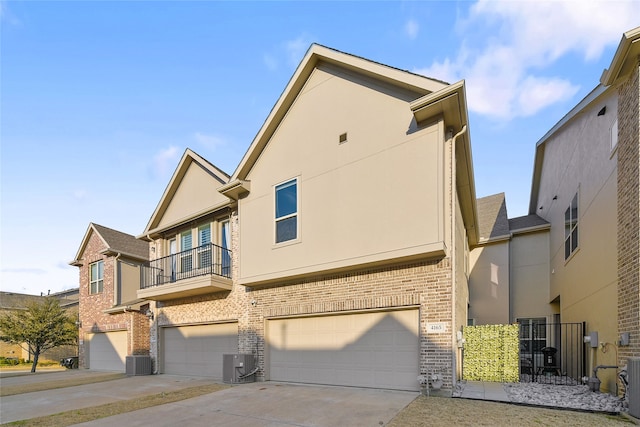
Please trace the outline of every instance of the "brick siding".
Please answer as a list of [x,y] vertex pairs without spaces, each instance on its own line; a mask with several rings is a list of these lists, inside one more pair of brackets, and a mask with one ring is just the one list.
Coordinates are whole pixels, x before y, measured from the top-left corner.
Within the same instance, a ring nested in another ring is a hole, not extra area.
[[640,357],[640,290],[639,286],[640,274],[640,129],[640,84],[639,80],[640,58],[628,79],[618,87],[618,127],[619,131],[617,152],[618,164],[618,269],[618,333],[630,332],[631,341],[629,346],[621,346],[618,351],[619,365],[624,365],[629,357]]

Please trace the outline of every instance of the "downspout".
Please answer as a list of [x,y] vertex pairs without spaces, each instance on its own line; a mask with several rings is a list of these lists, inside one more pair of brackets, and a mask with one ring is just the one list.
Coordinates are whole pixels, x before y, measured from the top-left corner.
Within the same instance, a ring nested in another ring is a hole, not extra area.
[[[455,151],[456,143],[457,139],[467,131],[467,126],[463,125],[462,129],[451,139],[450,155],[451,169],[450,207],[451,227],[450,232],[451,252],[452,296],[451,302],[452,306],[452,317],[451,340],[453,350],[452,352],[452,393],[457,383],[457,360],[459,351],[457,346],[456,297],[457,280],[456,243],[456,204],[457,194],[456,190],[457,178]],[[454,132],[451,128],[449,132]]]

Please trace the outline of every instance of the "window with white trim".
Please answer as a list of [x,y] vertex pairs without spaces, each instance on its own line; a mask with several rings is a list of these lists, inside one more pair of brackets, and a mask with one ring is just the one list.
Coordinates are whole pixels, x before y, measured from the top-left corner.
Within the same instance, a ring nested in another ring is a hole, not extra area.
[[610,150],[613,152],[617,146],[618,142],[618,120],[617,117],[613,124],[610,131]]
[[211,228],[210,224],[206,224],[198,227],[198,268],[206,268],[210,267],[212,263],[211,252]]
[[275,243],[280,243],[297,239],[298,231],[297,178],[275,186]]
[[104,266],[103,260],[90,264],[90,294],[94,294],[101,293],[103,290]]
[[570,205],[565,212],[565,261],[578,249],[578,196],[577,192],[574,196]]
[[191,230],[181,233],[180,238],[181,242],[180,253],[180,272],[186,272],[191,271],[193,266],[192,245],[192,234]]

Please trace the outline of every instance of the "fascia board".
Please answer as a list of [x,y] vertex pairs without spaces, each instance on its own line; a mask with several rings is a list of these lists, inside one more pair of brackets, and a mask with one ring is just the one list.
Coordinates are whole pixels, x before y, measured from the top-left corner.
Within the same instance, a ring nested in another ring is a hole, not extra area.
[[190,149],[186,149],[156,207],[143,233],[137,238],[146,238],[153,230],[160,218],[164,213],[186,173],[191,163],[195,162],[207,170],[222,185],[226,185],[229,179],[228,175],[219,169]]
[[614,85],[622,77],[624,77],[633,66],[637,66],[637,58],[640,54],[640,26],[624,33],[608,69],[604,70],[600,80],[603,85],[608,86]]

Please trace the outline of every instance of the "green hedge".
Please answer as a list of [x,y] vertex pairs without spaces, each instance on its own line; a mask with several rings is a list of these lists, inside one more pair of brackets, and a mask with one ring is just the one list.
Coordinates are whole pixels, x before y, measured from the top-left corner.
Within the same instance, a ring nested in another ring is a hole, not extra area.
[[463,362],[463,376],[464,380],[502,382],[517,382],[519,378],[519,324],[511,325],[494,325],[468,326],[463,328],[464,345]]

